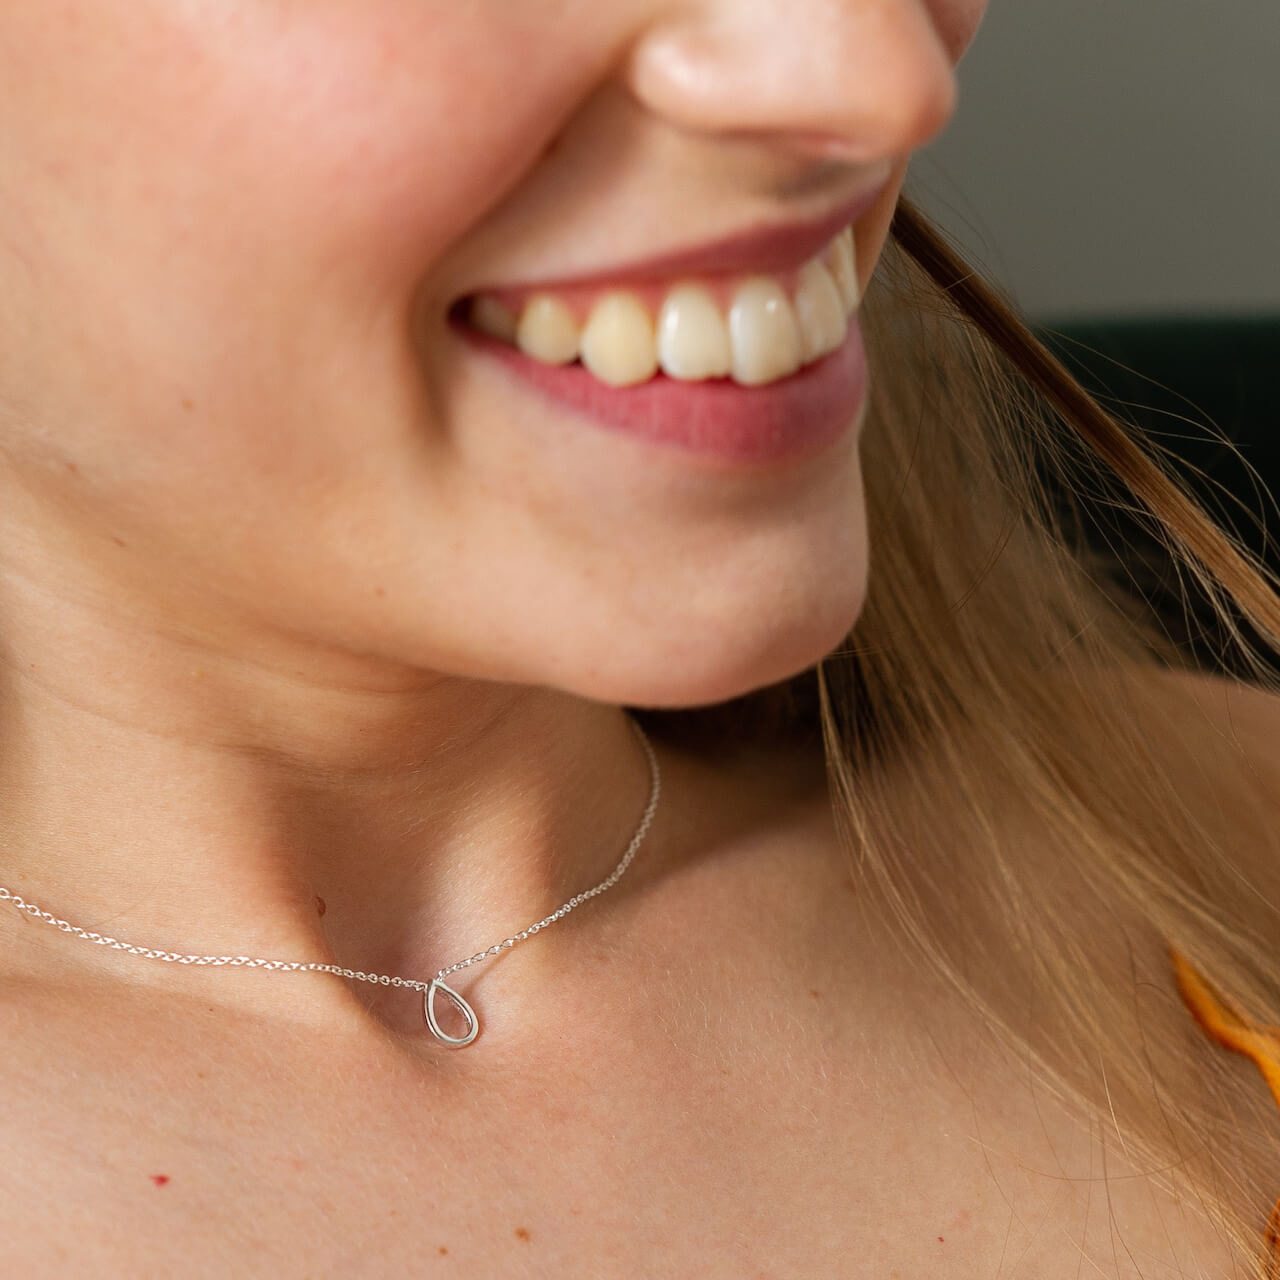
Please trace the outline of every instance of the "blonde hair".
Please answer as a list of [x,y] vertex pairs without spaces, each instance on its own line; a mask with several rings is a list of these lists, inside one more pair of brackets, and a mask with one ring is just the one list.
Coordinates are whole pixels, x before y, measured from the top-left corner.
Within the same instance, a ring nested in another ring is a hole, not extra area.
[[[862,446],[872,553],[867,603],[846,643],[798,678],[712,709],[635,713],[659,733],[811,737],[824,743],[838,824],[869,910],[888,908],[902,939],[1006,1040],[1067,1103],[1095,1118],[1166,1185],[1191,1191],[1246,1258],[1260,1262],[1266,1211],[1280,1192],[1280,1118],[1255,1072],[1207,1042],[1181,1008],[1171,969],[1154,985],[1142,959],[1174,945],[1213,985],[1262,1022],[1280,1024],[1280,838],[1275,827],[1280,761],[1252,763],[1197,710],[1188,686],[1160,673],[1183,662],[1174,642],[1108,582],[1081,540],[1073,509],[1080,494],[1125,502],[1167,545],[1177,567],[1207,592],[1236,652],[1233,660],[1259,685],[1280,692],[1270,657],[1280,653],[1280,601],[1274,577],[1192,498],[1172,462],[1153,441],[1108,415],[906,200],[862,311],[874,382]],[[1076,926],[1082,911],[1117,921],[1121,948],[1092,946]],[[1144,1017],[1153,1000],[1175,1006],[1182,1017]],[[1255,629],[1251,641],[1232,607]]]

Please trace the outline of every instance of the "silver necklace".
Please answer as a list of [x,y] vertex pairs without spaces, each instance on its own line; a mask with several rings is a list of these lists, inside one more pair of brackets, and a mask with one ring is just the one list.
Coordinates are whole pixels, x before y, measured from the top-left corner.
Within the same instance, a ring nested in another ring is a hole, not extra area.
[[[70,924],[0,886],[0,899],[36,918],[93,943],[152,959],[181,964],[264,968],[274,970],[328,972],[359,981],[423,991],[423,1011],[427,1026],[440,1041],[453,1048],[470,1044],[479,1032],[479,1021],[471,1005],[442,979],[455,971],[459,971],[517,944],[568,914],[581,903],[610,889],[624,874],[647,833],[657,807],[662,784],[658,760],[646,735],[634,718],[627,717],[648,757],[651,777],[651,795],[638,828],[622,858],[609,876],[588,891],[579,893],[547,917],[479,953],[438,971],[429,981],[373,974],[325,963],[272,960],[252,957],[181,954],[133,944]],[[462,1036],[450,1036],[440,1027],[434,1006],[438,994],[443,994],[466,1019],[467,1028]]]

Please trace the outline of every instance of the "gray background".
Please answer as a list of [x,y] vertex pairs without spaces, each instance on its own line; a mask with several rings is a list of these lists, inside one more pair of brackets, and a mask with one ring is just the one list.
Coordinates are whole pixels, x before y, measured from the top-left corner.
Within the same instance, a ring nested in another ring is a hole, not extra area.
[[960,71],[960,107],[946,135],[915,158],[908,190],[1015,298],[1033,319],[1280,312],[1280,0],[994,0]]

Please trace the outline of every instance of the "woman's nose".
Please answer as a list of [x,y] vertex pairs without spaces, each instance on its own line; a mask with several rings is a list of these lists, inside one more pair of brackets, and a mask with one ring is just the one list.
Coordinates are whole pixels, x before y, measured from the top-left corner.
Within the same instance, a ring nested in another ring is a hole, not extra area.
[[684,129],[742,136],[759,135],[857,163],[904,155],[932,139],[947,124],[956,103],[956,69],[924,0],[701,0],[697,3],[665,6],[667,16],[655,22],[636,45],[627,70],[630,88],[647,109]]

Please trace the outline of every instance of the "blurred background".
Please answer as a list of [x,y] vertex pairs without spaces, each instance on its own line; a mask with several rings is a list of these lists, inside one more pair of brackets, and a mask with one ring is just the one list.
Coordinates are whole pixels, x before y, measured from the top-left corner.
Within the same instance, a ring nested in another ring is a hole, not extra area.
[[993,0],[982,29],[962,65],[960,107],[950,129],[914,165],[917,190],[932,213],[1001,278],[1030,316],[1046,319],[1141,314],[1280,313],[1280,9],[1275,0],[1235,0],[1225,7],[1196,0],[1161,0],[1157,6],[1106,0]]
[[[1130,6],[1103,0],[995,0],[960,70],[960,107],[947,133],[915,160],[907,190],[977,265],[1001,284],[1044,339],[1108,408],[1136,423],[1178,457],[1181,472],[1207,505],[1280,572],[1280,311],[1280,7],[1275,0],[1235,0],[1229,7],[1184,0]],[[1100,542],[1127,541],[1124,570],[1198,665],[1236,669],[1201,599],[1184,611],[1178,585],[1159,546],[1108,512]],[[1274,493],[1270,502],[1259,490],[1259,477]],[[1265,519],[1270,538],[1252,522]],[[1215,430],[1240,450],[1237,458]]]

